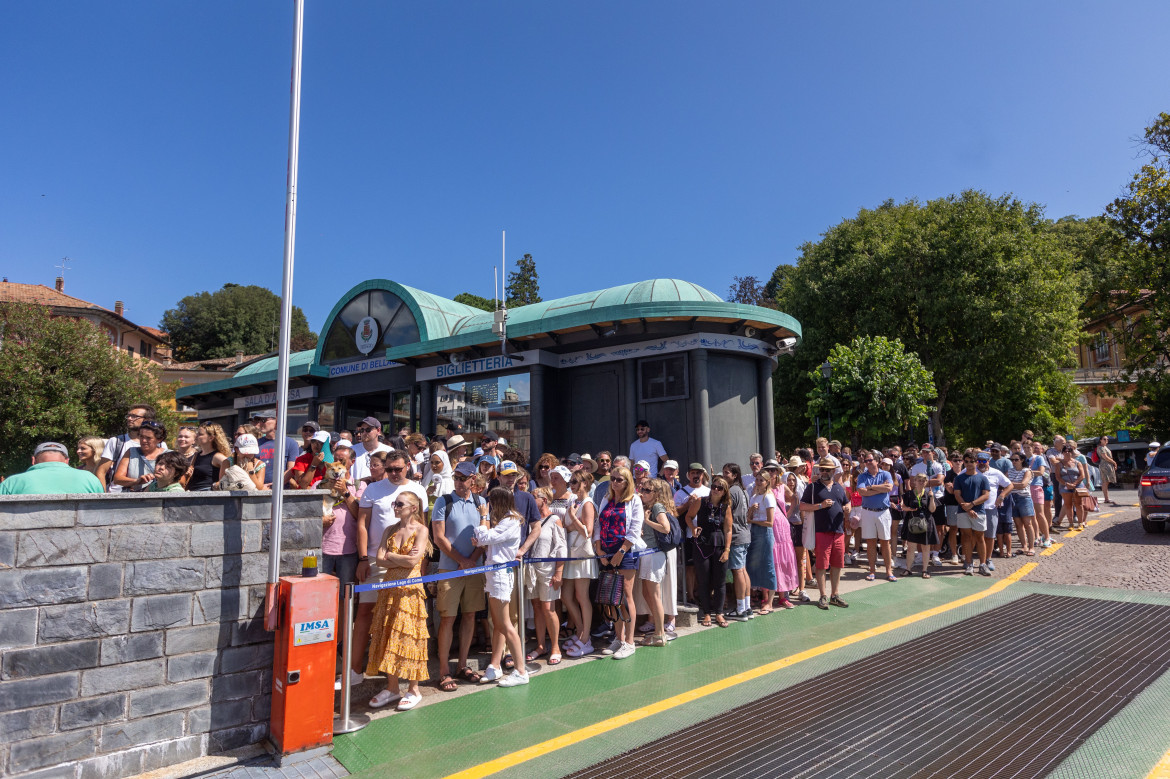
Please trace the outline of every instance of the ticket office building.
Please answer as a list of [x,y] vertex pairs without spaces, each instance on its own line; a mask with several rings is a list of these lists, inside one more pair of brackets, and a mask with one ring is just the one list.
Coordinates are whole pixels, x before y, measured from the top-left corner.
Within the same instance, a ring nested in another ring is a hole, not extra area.
[[[777,359],[797,346],[801,335],[799,322],[773,309],[727,302],[693,283],[670,279],[650,280],[510,309],[504,343],[493,331],[493,314],[380,278],[358,284],[340,300],[329,315],[316,349],[291,354],[288,431],[293,434],[305,420],[316,420],[324,430],[354,429],[365,416],[378,417],[389,436],[403,429],[445,435],[457,423],[470,433],[492,430],[534,458],[543,452],[627,452],[636,420],[645,418],[671,457],[682,462],[745,462],[749,452],[774,450],[772,375]],[[200,420],[217,421],[230,431],[257,411],[276,407],[276,356],[269,356],[248,365],[231,378],[179,389],[178,400],[197,409]]]

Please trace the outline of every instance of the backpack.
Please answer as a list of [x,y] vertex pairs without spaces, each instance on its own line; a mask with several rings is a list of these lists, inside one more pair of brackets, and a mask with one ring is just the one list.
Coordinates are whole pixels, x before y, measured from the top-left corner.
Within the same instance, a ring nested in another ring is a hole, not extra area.
[[667,521],[669,525],[670,529],[668,533],[664,533],[655,529],[654,531],[658,550],[665,553],[680,547],[683,541],[683,535],[680,523],[677,518],[672,514],[666,513]]

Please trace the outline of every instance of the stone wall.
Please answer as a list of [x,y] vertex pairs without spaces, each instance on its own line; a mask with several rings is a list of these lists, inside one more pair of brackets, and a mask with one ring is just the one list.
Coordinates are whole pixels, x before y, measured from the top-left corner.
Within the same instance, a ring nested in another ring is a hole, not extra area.
[[[269,493],[203,493],[33,497],[0,496],[0,776],[117,778],[262,741],[268,732],[273,636],[264,630],[263,619],[271,499]],[[285,496],[281,573],[300,573],[302,554],[320,547],[322,494],[314,491]]]

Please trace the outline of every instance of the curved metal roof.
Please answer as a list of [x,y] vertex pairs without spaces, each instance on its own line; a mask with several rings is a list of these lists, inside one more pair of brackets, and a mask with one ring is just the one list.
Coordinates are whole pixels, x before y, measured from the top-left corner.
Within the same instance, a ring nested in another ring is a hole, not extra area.
[[[606,323],[643,319],[713,321],[749,323],[786,337],[801,337],[801,325],[789,315],[772,309],[727,302],[703,287],[678,279],[652,279],[518,307],[508,311],[508,336],[516,338],[597,326]],[[394,360],[488,344],[498,339],[492,332],[493,314],[386,279],[371,279],[354,286],[335,305],[321,329],[322,336],[316,349],[290,355],[290,376],[328,376],[320,361],[324,337],[343,308],[357,295],[368,290],[384,290],[394,293],[408,306],[418,326],[420,341],[387,348],[385,358]],[[276,377],[277,357],[269,357],[247,366],[230,379],[187,387],[178,393],[180,397],[271,381]]]

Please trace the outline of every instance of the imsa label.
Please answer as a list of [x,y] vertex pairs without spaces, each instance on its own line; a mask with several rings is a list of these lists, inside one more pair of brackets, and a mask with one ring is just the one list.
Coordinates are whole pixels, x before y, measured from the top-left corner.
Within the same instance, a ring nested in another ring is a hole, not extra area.
[[333,640],[334,636],[335,620],[331,619],[294,623],[294,646],[300,646],[329,641]]

